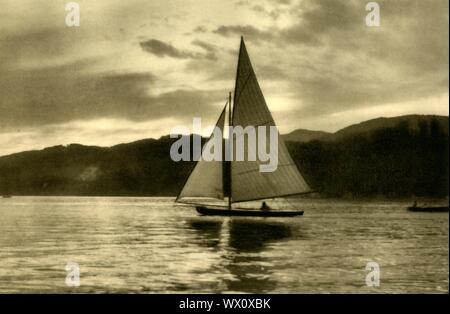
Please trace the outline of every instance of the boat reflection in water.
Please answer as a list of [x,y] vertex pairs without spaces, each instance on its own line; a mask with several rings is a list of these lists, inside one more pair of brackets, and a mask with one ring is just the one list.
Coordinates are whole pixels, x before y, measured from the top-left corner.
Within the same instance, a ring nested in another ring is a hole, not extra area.
[[267,292],[273,290],[278,283],[272,278],[272,274],[276,266],[270,258],[270,246],[277,244],[278,241],[290,239],[292,233],[290,228],[286,223],[273,221],[231,218],[224,220],[207,220],[197,219],[189,222],[190,227],[195,230],[201,241],[197,242],[201,245],[221,252],[221,259],[216,267],[220,267],[224,270],[228,271],[229,276],[223,278],[223,287],[226,292],[238,292],[261,293]]
[[201,240],[198,242],[206,247],[213,248],[219,248],[221,231],[223,221],[217,220],[212,221],[208,220],[193,220],[188,223],[192,229],[196,231]]

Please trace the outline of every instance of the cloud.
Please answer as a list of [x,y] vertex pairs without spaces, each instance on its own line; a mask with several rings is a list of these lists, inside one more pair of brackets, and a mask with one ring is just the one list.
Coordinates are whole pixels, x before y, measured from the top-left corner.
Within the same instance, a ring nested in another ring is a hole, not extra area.
[[255,42],[263,41],[267,41],[274,38],[273,32],[269,31],[262,30],[250,25],[222,25],[215,29],[212,33],[218,34],[222,36],[228,37],[235,36],[244,36],[247,40]]
[[[275,42],[277,44],[289,45],[301,43],[311,45],[316,45],[320,44],[322,35],[328,31],[340,29],[349,28],[355,25],[360,25],[362,20],[361,15],[355,7],[354,2],[337,0],[320,0],[316,1],[303,1],[299,4],[291,7],[290,14],[294,16],[294,23],[288,26],[282,28],[274,27],[264,30],[251,25],[224,25],[220,26],[212,32],[226,37],[243,35],[251,41]],[[275,19],[281,14],[279,7],[275,5],[274,9],[269,9],[259,4],[251,7],[250,9],[255,12],[270,16]],[[282,1],[283,6],[291,3]],[[365,12],[363,5],[362,12]]]
[[71,55],[83,55],[81,50],[78,44],[84,44],[86,39],[82,33],[77,31],[73,32],[68,28],[47,27],[25,29],[24,31],[11,32],[0,32],[0,70],[7,71],[12,70],[22,66],[42,66],[51,65],[67,61],[67,57]]
[[193,31],[193,32],[198,33],[204,33],[208,31],[208,30],[205,26],[201,25],[200,25],[196,27],[195,27]]
[[73,64],[40,69],[30,69],[14,72],[0,78],[0,85],[3,91],[0,95],[0,124],[2,128],[15,126],[40,125],[65,121],[72,119],[117,114],[128,111],[130,115],[135,113],[146,102],[146,90],[153,80],[153,76],[149,74],[81,74],[78,62]]
[[250,8],[253,11],[257,13],[259,13],[269,17],[275,20],[279,18],[283,11],[277,7],[277,8],[270,10],[271,9],[267,9],[263,6],[258,4],[259,5],[255,5]]
[[[266,3],[274,5],[275,7],[279,5],[285,6],[286,5],[290,5],[292,2],[292,0],[261,0],[260,3],[262,3],[266,2]],[[235,5],[240,6],[250,6],[252,3],[250,1],[246,0],[240,0],[236,2]],[[274,4],[275,2],[275,6]]]
[[235,4],[237,6],[247,6],[249,5],[249,1],[247,0],[238,0],[240,1],[236,1]]
[[[252,26],[221,26],[214,32],[224,36],[236,35],[247,32],[249,39],[265,43],[263,50],[272,50],[272,61],[264,63],[275,65],[277,69],[271,79],[285,79],[293,96],[299,99],[298,113],[310,116],[391,102],[398,102],[448,93],[448,1],[435,1],[432,6],[422,1],[379,1],[381,9],[381,28],[370,28],[365,25],[366,1],[356,0],[351,1],[335,0],[306,0],[290,7],[294,22],[290,25],[265,31]],[[265,64],[254,64],[257,73]],[[262,7],[257,10],[263,11]]]
[[286,76],[285,72],[279,67],[275,64],[261,64],[263,65],[259,65],[257,70],[255,70],[256,74],[260,77],[265,80],[283,80],[287,77]]
[[[297,106],[292,108],[291,114],[296,112],[303,117],[310,117],[390,103],[399,103],[448,93],[448,1],[442,0],[431,3],[416,0],[378,1],[381,8],[381,26],[372,28],[365,26],[366,6],[367,1],[357,0],[305,0],[300,2],[283,5],[290,11],[291,23],[281,26],[227,25],[218,26],[212,33],[227,37],[245,35],[245,40],[264,45],[250,48],[259,52],[252,56],[256,73],[262,78],[269,81],[282,80],[286,88],[282,92],[297,100]],[[258,4],[249,9],[265,14],[270,10],[278,7]]]
[[211,60],[217,60],[217,54],[216,56],[217,51],[217,47],[214,45],[207,42],[196,39],[196,40],[193,41],[192,44],[199,47],[203,49],[206,53],[202,55],[202,59],[203,58]]
[[166,56],[174,58],[182,59],[189,58],[193,58],[195,55],[190,52],[186,51],[182,51],[178,49],[171,45],[156,39],[150,39],[139,43],[140,47],[145,51],[159,57],[164,57]]
[[152,54],[159,57],[169,57],[179,59],[205,59],[216,60],[216,52],[217,50],[215,46],[206,42],[197,39],[192,41],[192,45],[202,48],[203,52],[197,52],[186,50],[180,50],[169,44],[155,39],[148,39],[150,40],[141,41],[139,44],[143,50]]
[[[280,36],[288,39],[291,44],[300,44],[302,52],[309,58],[308,62],[303,61],[299,66],[304,71],[292,73],[294,78],[292,88],[303,100],[302,113],[317,114],[389,102],[402,101],[445,93],[448,89],[448,1],[435,1],[433,7],[421,1],[404,1],[400,3],[389,1],[379,1],[381,9],[381,28],[370,28],[365,25],[365,1],[342,1],[320,0],[303,2],[298,16],[300,22],[280,31]],[[313,34],[317,39],[319,46],[315,46],[304,34]]]
[[72,64],[39,69],[32,69],[10,72],[0,78],[0,126],[3,131],[14,128],[29,126],[35,126],[59,123],[80,119],[89,119],[105,117],[112,118],[124,118],[136,121],[148,120],[181,116],[189,117],[215,113],[213,104],[224,95],[226,91],[210,90],[200,90],[191,88],[179,89],[156,94],[152,91],[156,81],[160,81],[151,73],[83,73],[80,68],[92,66],[90,62],[83,63],[77,62]]

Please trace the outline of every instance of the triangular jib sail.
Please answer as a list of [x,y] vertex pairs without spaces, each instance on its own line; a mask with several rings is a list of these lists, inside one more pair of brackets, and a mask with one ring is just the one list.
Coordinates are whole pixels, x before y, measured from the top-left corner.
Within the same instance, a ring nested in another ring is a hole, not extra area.
[[[300,173],[288,152],[283,140],[278,135],[278,165],[276,170],[272,172],[260,172],[260,165],[263,163],[257,159],[256,161],[233,161],[231,166],[232,186],[232,201],[237,202],[284,196],[305,193],[311,191]],[[265,126],[268,128],[276,125],[268,108],[254,72],[243,40],[241,39],[236,81],[232,124],[235,126],[251,126],[255,127],[258,139],[258,126]],[[247,151],[243,154],[247,158]],[[267,141],[271,138],[266,136]]]
[[[195,165],[182,190],[177,199],[177,200],[188,197],[207,197],[220,199],[224,199],[223,186],[223,165],[222,161],[207,161],[200,159]],[[225,122],[226,105],[215,127],[219,128],[221,132],[220,133],[222,136]],[[210,143],[216,140],[214,131],[206,144],[203,146],[202,153],[203,155],[204,150],[208,148]],[[223,142],[221,137],[219,142]]]

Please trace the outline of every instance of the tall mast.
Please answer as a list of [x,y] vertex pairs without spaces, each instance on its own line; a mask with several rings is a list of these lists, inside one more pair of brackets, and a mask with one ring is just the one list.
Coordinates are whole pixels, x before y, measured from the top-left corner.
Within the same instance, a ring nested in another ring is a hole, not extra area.
[[[232,158],[231,157],[229,162],[228,160],[228,173],[229,177],[228,196],[228,210],[231,210],[231,206],[232,202],[231,197],[231,186],[232,182],[231,175],[231,160]],[[232,126],[232,113],[231,94],[231,90],[229,93],[228,105],[229,103],[229,122],[228,124],[229,130]],[[229,145],[233,145],[233,142],[231,136],[232,133],[229,131],[228,146]]]
[[[232,100],[231,91],[229,93],[229,128],[232,127],[233,123],[233,113],[236,97],[236,89],[238,78],[239,72],[239,68],[241,51],[243,47],[243,36],[241,36],[241,38],[238,56],[237,69],[236,74],[235,85],[233,101],[233,107],[231,101]],[[231,210],[232,198],[232,162],[233,156],[229,156],[231,157],[229,163],[229,172],[228,170],[229,178],[229,190],[228,209]],[[233,145],[233,139],[232,134],[233,133],[229,132],[229,145]],[[232,150],[231,148],[230,151]]]

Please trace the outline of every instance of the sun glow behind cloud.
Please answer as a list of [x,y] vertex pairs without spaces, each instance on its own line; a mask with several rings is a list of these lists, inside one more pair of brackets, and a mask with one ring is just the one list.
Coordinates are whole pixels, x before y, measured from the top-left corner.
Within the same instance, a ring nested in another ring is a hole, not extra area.
[[116,144],[134,141],[146,138],[156,138],[168,134],[168,130],[167,126],[181,123],[173,118],[166,118],[155,121],[146,121],[138,122],[122,119],[101,118],[92,120],[80,120],[62,124],[48,125],[44,127],[27,128],[18,132],[10,132],[0,133],[0,142],[3,143],[2,150],[3,154],[13,153],[19,151],[42,149],[48,146],[63,145],[67,145],[75,143],[83,143],[84,145],[107,146],[112,146]]

